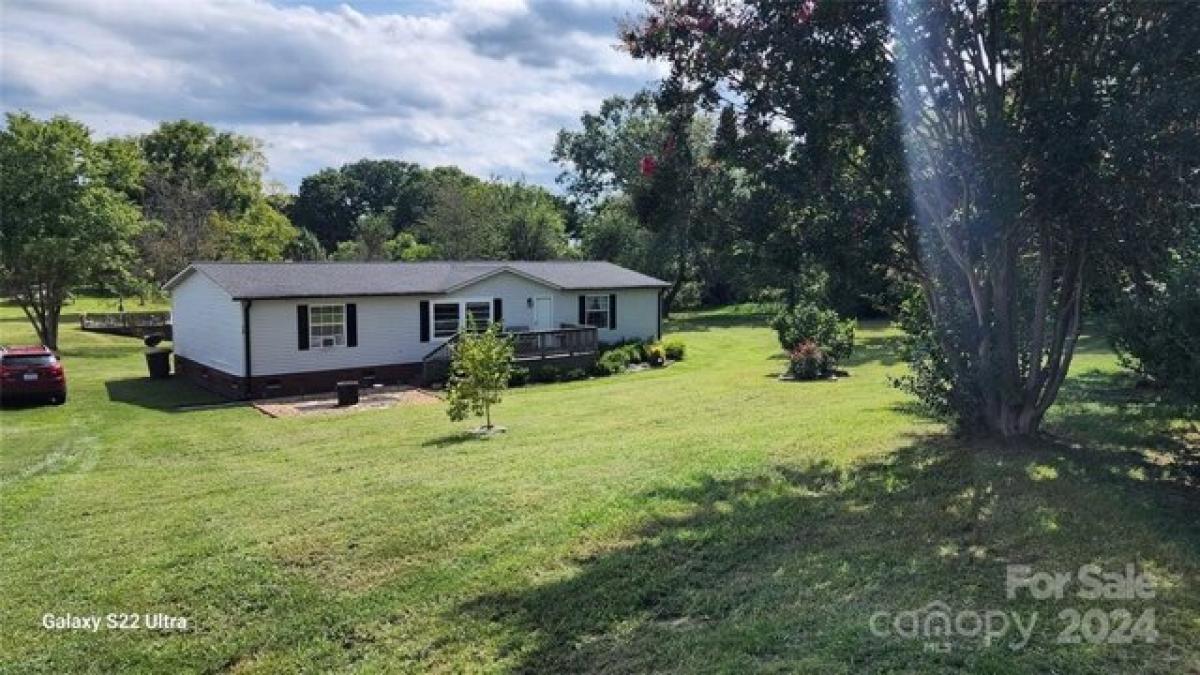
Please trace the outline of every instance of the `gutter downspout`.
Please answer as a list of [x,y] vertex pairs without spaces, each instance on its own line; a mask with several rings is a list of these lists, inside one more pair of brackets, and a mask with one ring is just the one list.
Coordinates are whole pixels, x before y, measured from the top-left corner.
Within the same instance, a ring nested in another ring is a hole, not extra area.
[[252,381],[251,341],[250,320],[250,309],[252,304],[252,300],[242,300],[243,335],[244,363],[243,397],[247,399],[252,398]]
[[657,315],[656,319],[657,321],[657,340],[661,342],[662,338],[662,318],[663,296],[663,289],[661,287],[657,293],[658,301],[656,305]]

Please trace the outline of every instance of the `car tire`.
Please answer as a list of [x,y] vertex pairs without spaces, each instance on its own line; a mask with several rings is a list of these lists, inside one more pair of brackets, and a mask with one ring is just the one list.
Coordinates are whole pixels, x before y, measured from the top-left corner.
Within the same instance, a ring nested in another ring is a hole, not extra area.
[[53,395],[51,398],[52,403],[55,405],[64,405],[67,400],[67,395],[64,391],[64,393]]

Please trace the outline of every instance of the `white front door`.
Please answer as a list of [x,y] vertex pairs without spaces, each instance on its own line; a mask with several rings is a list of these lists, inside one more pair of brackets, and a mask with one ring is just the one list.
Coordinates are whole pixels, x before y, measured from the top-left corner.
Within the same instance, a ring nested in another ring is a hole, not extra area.
[[549,330],[553,328],[552,297],[536,297],[534,302],[532,326],[532,330]]

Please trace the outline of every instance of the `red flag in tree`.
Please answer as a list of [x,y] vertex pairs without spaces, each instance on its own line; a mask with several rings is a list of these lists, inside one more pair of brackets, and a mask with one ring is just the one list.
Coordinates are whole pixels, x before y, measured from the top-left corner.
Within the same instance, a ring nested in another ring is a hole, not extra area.
[[657,168],[657,162],[654,156],[647,154],[640,159],[640,173],[644,176],[649,177],[654,174]]

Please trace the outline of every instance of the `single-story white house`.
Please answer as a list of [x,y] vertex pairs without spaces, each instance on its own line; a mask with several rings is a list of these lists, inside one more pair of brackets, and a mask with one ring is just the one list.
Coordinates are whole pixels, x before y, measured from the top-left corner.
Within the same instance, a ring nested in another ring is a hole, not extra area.
[[472,321],[476,325],[498,322],[516,335],[518,359],[538,360],[563,359],[562,365],[586,364],[595,358],[596,345],[632,339],[658,339],[661,335],[661,293],[668,283],[606,262],[467,261],[402,263],[336,262],[261,263],[194,262],[163,286],[171,294],[175,371],[230,397],[263,397],[332,390],[339,380],[353,379],[365,383],[420,381],[427,360],[449,352],[442,347]]

